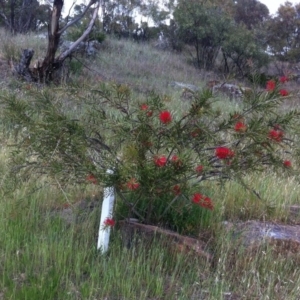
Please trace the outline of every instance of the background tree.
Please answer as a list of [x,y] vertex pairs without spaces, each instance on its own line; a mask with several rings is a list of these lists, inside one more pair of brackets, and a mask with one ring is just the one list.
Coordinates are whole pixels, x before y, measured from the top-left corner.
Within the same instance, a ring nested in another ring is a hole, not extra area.
[[235,0],[233,8],[234,8],[233,12],[234,20],[239,24],[243,24],[247,27],[246,28],[250,30],[261,25],[263,23],[269,18],[269,11],[266,5],[257,0]]
[[45,4],[40,5],[37,0],[0,0],[0,19],[2,19],[2,23],[7,28],[13,33],[24,33],[38,29],[41,24],[44,24],[49,17],[49,5]]
[[37,30],[40,30],[47,29],[47,28],[49,24],[49,17],[51,14],[51,4],[47,4],[40,4],[36,11]]
[[224,73],[230,72],[243,77],[254,69],[258,69],[264,65],[268,62],[268,55],[264,52],[264,47],[255,37],[254,32],[249,30],[244,26],[234,24],[231,28],[227,33],[222,46],[222,50],[224,62]]
[[159,0],[149,0],[141,7],[141,11],[142,15],[152,20],[156,27],[160,27],[162,25],[166,25],[167,21],[171,19],[171,15],[173,14],[175,6],[174,0],[161,1]]
[[190,0],[186,1],[180,1],[176,7],[174,13],[174,21],[179,25],[179,36],[184,42],[194,47],[196,54],[196,59],[198,67],[202,67],[206,69],[211,69],[214,65],[215,61],[230,25],[231,20],[219,6],[215,3],[211,3],[207,1],[197,1]]
[[137,28],[137,24],[135,22],[135,17],[138,12],[141,11],[142,7],[144,4],[144,0],[119,0],[115,1],[109,0],[104,0],[102,5],[103,29],[106,33],[110,34],[114,34],[120,37],[129,37],[134,29]]
[[299,61],[300,55],[300,4],[293,5],[292,3],[286,2],[285,4],[280,6],[277,12],[275,17],[269,20],[267,24],[267,40],[269,48],[269,52],[274,55],[276,59],[283,61]]
[[[236,12],[236,7],[231,5],[233,2],[219,1],[196,1],[190,0],[188,1],[180,1],[177,6],[174,12],[174,20],[178,26],[178,32],[179,38],[185,43],[194,47],[196,55],[197,64],[199,68],[211,69],[215,67],[217,57],[223,54],[223,71],[226,73],[231,72],[240,76],[244,77],[254,66],[258,68],[267,62],[267,56],[265,52],[266,47],[263,33],[258,26],[256,28],[253,23],[244,24],[244,22],[235,20]],[[263,19],[268,16],[268,11],[263,10],[261,14],[257,16],[256,20]],[[257,9],[261,6],[257,5]]]

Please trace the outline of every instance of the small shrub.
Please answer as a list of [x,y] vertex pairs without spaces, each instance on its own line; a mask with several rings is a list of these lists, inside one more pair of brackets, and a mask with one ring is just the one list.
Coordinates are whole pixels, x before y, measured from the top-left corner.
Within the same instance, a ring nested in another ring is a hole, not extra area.
[[69,64],[69,68],[71,73],[76,75],[80,75],[83,69],[83,65],[82,62],[81,62],[77,60],[71,60]]
[[89,40],[95,40],[99,42],[100,43],[101,43],[105,40],[106,36],[105,33],[102,32],[98,30],[96,31],[97,30],[93,31],[92,32],[89,37]]
[[[82,36],[83,33],[86,28],[86,22],[83,23],[83,24],[75,26],[69,29],[67,33],[67,40],[74,41],[75,41]],[[106,37],[105,33],[100,30],[99,25],[98,26],[94,26],[92,30],[87,39],[88,41],[95,40],[101,43],[104,41]]]
[[[64,109],[66,102],[56,97],[53,91],[30,93],[30,101],[13,96],[3,97],[3,116],[9,124],[13,123],[18,135],[17,143],[12,160],[15,165],[22,166],[18,171],[39,174],[47,174],[61,185],[70,181],[75,183],[92,182],[86,178],[93,178],[92,184],[115,187],[121,205],[119,205],[121,217],[137,217],[141,222],[165,226],[181,232],[196,232],[199,218],[209,221],[211,211],[218,205],[213,197],[212,185],[206,183],[213,181],[222,184],[228,180],[234,180],[250,191],[249,187],[242,178],[250,173],[259,173],[266,170],[277,171],[286,174],[295,174],[295,166],[299,158],[297,133],[291,129],[297,128],[299,120],[299,111],[278,114],[276,110],[288,97],[280,96],[280,84],[276,82],[262,92],[254,92],[248,97],[244,97],[244,108],[228,115],[221,115],[219,110],[213,108],[214,99],[209,91],[195,93],[193,101],[186,111],[177,111],[173,106],[167,107],[164,98],[152,93],[145,102],[139,103],[133,101],[130,89],[124,85],[103,86],[96,89],[90,89],[86,98],[80,99],[81,89],[70,90],[68,102],[76,109],[73,113]],[[108,169],[113,170],[113,174],[106,174]],[[290,161],[288,168],[285,161]]]

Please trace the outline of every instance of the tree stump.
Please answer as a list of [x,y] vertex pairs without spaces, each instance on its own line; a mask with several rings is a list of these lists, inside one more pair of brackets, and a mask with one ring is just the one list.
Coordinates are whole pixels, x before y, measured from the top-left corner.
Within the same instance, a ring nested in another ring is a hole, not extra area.
[[14,68],[13,72],[17,74],[19,76],[23,78],[27,81],[29,82],[33,82],[34,80],[33,74],[32,73],[29,67],[31,60],[34,54],[34,50],[32,49],[23,49],[22,52],[20,60],[18,64],[14,66]]

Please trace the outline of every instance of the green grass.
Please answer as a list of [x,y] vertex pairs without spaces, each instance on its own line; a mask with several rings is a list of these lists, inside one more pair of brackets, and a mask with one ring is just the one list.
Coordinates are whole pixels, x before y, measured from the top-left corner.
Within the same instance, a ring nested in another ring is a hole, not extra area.
[[[275,221],[285,221],[288,216],[288,207],[293,204],[300,204],[299,194],[300,186],[298,179],[292,176],[287,178],[273,174],[268,173],[262,174],[251,174],[244,178],[245,183],[253,190],[246,190],[238,183],[231,181],[226,183],[225,186],[217,188],[213,197],[224,200],[218,204],[218,208],[222,211],[221,214],[228,220],[246,220],[253,219]],[[257,192],[261,198],[260,200],[253,191]]]
[[[212,196],[216,204],[216,209],[213,213],[214,222],[210,228],[206,228],[209,250],[214,256],[212,262],[208,262],[204,259],[192,253],[182,253],[172,244],[167,247],[163,239],[157,237],[152,242],[139,236],[129,249],[125,245],[121,232],[117,227],[113,230],[109,253],[102,255],[96,250],[97,233],[100,211],[97,209],[84,218],[71,225],[52,212],[68,200],[71,204],[83,198],[88,198],[97,191],[90,188],[80,189],[76,187],[69,188],[63,192],[47,185],[32,193],[36,185],[29,181],[21,183],[18,189],[4,192],[1,188],[0,214],[0,291],[4,292],[4,299],[164,299],[227,299],[229,294],[236,295],[241,299],[298,299],[298,287],[300,283],[300,262],[298,253],[286,254],[278,253],[270,246],[263,246],[249,250],[235,245],[229,233],[225,233],[220,223],[225,220],[259,219],[263,216],[272,221],[285,216],[285,206],[291,203],[297,203],[300,188],[294,178],[289,179],[279,178],[265,174],[260,180],[250,176],[245,180],[251,182],[266,202],[261,203],[250,193],[233,183],[226,184],[221,188],[214,188],[215,192]],[[6,168],[2,162],[2,184],[6,184],[8,179],[4,176]],[[276,214],[269,212],[267,208],[270,203],[276,207]]]
[[137,44],[130,41],[120,40],[119,41],[107,39],[103,45],[103,49],[99,54],[96,61],[100,64],[100,70],[104,71],[107,78],[118,80],[126,78],[126,83],[133,84],[133,86],[145,91],[154,89],[164,94],[169,89],[168,84],[173,81],[179,81],[194,84],[198,86],[202,84],[199,78],[199,72],[192,66],[188,65],[181,55],[157,50],[153,48],[150,44]]
[[[95,250],[98,219],[98,212],[93,214],[84,222],[68,226],[58,217],[53,217],[45,206],[50,190],[46,188],[31,196],[25,197],[27,187],[23,187],[23,193],[19,191],[13,195],[2,197],[0,215],[0,290],[5,292],[5,299],[223,299],[224,293],[228,292],[246,295],[246,300],[256,296],[260,299],[297,299],[298,294],[297,287],[300,283],[299,254],[288,258],[284,256],[275,256],[271,248],[260,249],[250,253],[235,249],[230,238],[224,234],[217,236],[211,246],[211,251],[215,254],[214,263],[210,264],[197,256],[171,253],[160,239],[150,243],[142,239],[129,249],[124,246],[118,229],[114,231],[109,253],[103,256]],[[58,197],[56,201],[63,201]]]
[[[14,178],[10,174],[8,168],[10,144],[6,136],[1,135],[0,174],[0,299],[28,300],[69,299],[131,300],[184,299],[260,299],[299,299],[300,273],[299,253],[281,253],[268,244],[248,250],[235,244],[230,234],[223,230],[222,221],[258,220],[288,223],[287,207],[292,204],[300,204],[300,187],[298,178],[284,174],[248,174],[244,180],[262,197],[260,201],[252,192],[233,182],[227,182],[222,186],[209,182],[202,186],[217,206],[210,216],[213,221],[200,227],[200,235],[208,244],[208,251],[215,257],[209,262],[193,253],[179,252],[175,245],[157,237],[152,242],[138,235],[131,248],[125,247],[120,228],[113,229],[109,253],[101,255],[96,249],[100,207],[84,217],[71,224],[64,221],[57,212],[67,203],[72,206],[82,199],[101,199],[101,192],[95,187],[70,186],[66,188],[59,188],[47,185],[47,180]],[[178,81],[204,87],[205,80],[214,79],[212,75],[204,74],[187,64],[185,56],[156,50],[149,44],[136,44],[129,41],[107,39],[99,53],[90,64],[97,71],[96,75],[84,68],[78,72],[79,64],[74,64],[75,71],[70,78],[72,82],[97,87],[104,81],[114,80],[120,83],[126,83],[133,88],[133,101],[142,102],[149,91],[153,90],[171,97],[166,97],[166,103],[174,112],[187,110],[189,104],[181,99],[181,90],[170,87],[169,82]],[[11,55],[15,57],[19,47],[34,47],[41,55],[46,48],[33,37],[8,37],[1,35],[0,56],[7,58]],[[219,98],[214,105],[219,108],[222,115],[240,109],[240,103]],[[5,89],[16,89],[19,97],[28,97],[27,84],[10,79]],[[63,86],[55,88],[56,96],[66,100],[64,109],[77,113],[68,100],[71,92]],[[87,95],[83,88],[76,97],[83,101]],[[78,104],[78,114],[85,110]]]
[[96,249],[96,237],[99,214],[92,214],[87,221],[68,226],[58,217],[53,217],[47,209],[43,208],[43,203],[49,194],[49,189],[45,189],[25,199],[20,193],[1,202],[0,247],[0,290],[5,292],[5,299],[150,299],[148,298],[159,299],[170,293],[171,299],[177,285],[185,287],[186,291],[180,293],[188,299],[189,292],[187,285],[192,284],[197,274],[197,268],[192,268],[192,263],[198,259],[192,257],[188,263],[183,255],[170,255],[169,251],[165,250],[161,241],[154,242],[146,247],[142,246],[142,240],[129,250],[124,246],[118,231],[114,232],[108,255],[101,256]]
[[0,30],[1,48],[0,52],[5,59],[9,61],[18,61],[20,57],[22,49],[34,49],[35,52],[33,60],[41,59],[45,53],[47,48],[47,40],[36,36],[35,34],[31,33],[24,35],[17,34],[12,36],[10,33],[3,31],[5,30]]

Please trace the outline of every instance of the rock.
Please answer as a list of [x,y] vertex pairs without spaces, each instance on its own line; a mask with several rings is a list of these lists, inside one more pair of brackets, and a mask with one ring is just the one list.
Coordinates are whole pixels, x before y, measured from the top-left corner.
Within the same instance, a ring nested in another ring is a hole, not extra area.
[[178,252],[187,254],[192,253],[199,256],[204,258],[209,261],[212,259],[212,255],[207,251],[207,244],[199,239],[181,235],[172,231],[155,226],[149,225],[141,224],[135,221],[119,221],[124,242],[127,247],[131,247],[133,242],[135,241],[135,236],[141,236],[146,237],[147,241],[151,241],[155,237],[162,236],[167,243],[166,245],[171,248],[170,250]]
[[268,222],[252,221],[242,222],[235,224],[228,222],[223,223],[225,229],[231,236],[238,246],[243,247],[249,251],[256,249],[266,244],[272,246],[276,252],[282,254],[299,253],[300,249],[300,225],[291,225],[277,224]]
[[[86,42],[82,42],[77,46],[75,51],[81,53],[91,56],[95,55],[98,51],[100,47],[101,44],[98,41],[94,40],[92,41]],[[67,50],[72,46],[74,42],[65,40],[66,41],[63,41],[60,47],[60,50],[63,52]]]
[[223,94],[227,96],[231,99],[239,99],[243,97],[245,93],[251,92],[251,88],[244,87],[233,84],[225,83],[221,83],[223,84],[218,84],[213,86],[212,89],[213,94]]
[[300,205],[293,205],[287,208],[288,210],[288,222],[295,224],[300,224]]
[[88,42],[84,44],[86,44],[86,50],[85,50],[88,56],[92,56],[96,55],[96,54],[100,48],[100,44],[101,45],[98,41],[94,40]]
[[66,225],[70,225],[82,222],[86,220],[92,212],[100,206],[99,202],[94,200],[90,201],[84,199],[72,205],[66,204],[61,207],[56,207],[50,214],[51,217],[58,217],[62,219],[66,224]]
[[75,223],[76,221],[76,216],[72,208],[63,208],[65,209],[55,211],[51,213],[51,216],[55,217],[56,216],[63,220],[66,224],[66,225],[70,225]]
[[61,51],[65,51],[70,48],[73,43],[73,42],[66,40],[62,41],[60,41],[60,49]]
[[[231,99],[240,99],[246,94],[247,94],[252,91],[252,89],[247,87],[237,85],[228,83],[220,83],[220,81],[216,80],[211,80],[206,83],[206,88],[210,89],[213,93],[215,95],[220,94],[225,95]],[[200,90],[200,88],[194,85],[180,82],[172,81],[169,85],[173,87],[177,87],[182,89],[183,91],[181,95],[181,99],[185,100],[189,100],[194,98],[194,93]]]
[[185,101],[188,100],[193,100],[196,92],[200,90],[200,88],[194,85],[180,82],[173,81],[172,83],[171,81],[169,85],[173,87],[177,87],[182,89],[182,92],[180,96],[181,100]]
[[195,92],[189,89],[185,88],[184,88],[180,97],[182,101],[183,100],[193,100],[195,95]]
[[180,82],[173,81],[172,83],[171,81],[169,85],[174,87],[178,87],[182,89],[185,89],[190,90],[194,92],[199,91],[200,89],[200,88],[194,85],[190,84],[188,84]]
[[34,36],[40,39],[48,39],[48,33],[38,33],[40,34],[37,34]]
[[218,80],[211,80],[206,83],[206,87],[211,90],[213,89],[213,87],[220,84],[220,81]]

